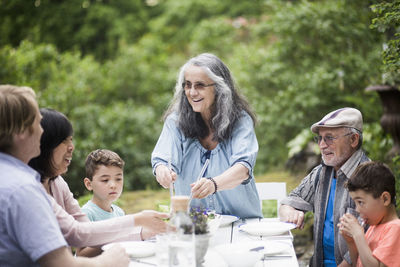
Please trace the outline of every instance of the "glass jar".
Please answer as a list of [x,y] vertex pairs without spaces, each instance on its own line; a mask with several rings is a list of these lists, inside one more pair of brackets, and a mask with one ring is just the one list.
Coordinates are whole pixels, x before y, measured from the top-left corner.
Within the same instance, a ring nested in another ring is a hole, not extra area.
[[195,266],[194,228],[192,220],[189,215],[189,196],[173,196],[171,199],[172,211],[171,218],[169,224],[169,267],[190,267]]

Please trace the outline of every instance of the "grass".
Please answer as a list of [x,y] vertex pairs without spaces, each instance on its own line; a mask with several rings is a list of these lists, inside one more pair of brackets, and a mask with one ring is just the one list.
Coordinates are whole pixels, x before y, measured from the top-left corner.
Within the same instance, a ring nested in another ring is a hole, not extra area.
[[120,198],[121,202],[121,208],[127,213],[134,213],[138,212],[142,210],[147,210],[149,209],[154,210],[158,210],[158,205],[169,205],[170,199],[169,190],[163,189],[158,190],[145,190],[124,192]]
[[284,171],[278,171],[274,172],[270,172],[260,176],[255,177],[256,182],[286,182],[287,193],[288,193],[296,187],[299,183],[299,178],[304,178],[302,177],[298,177],[288,172]]

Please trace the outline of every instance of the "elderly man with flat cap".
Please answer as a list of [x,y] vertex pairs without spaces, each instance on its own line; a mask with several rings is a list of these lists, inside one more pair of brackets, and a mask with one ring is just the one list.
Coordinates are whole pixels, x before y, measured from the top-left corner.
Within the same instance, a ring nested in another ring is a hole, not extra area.
[[303,227],[305,212],[310,211],[314,212],[314,253],[309,265],[313,267],[322,266],[328,267],[335,266],[350,266],[351,261],[349,255],[347,246],[344,240],[340,235],[336,226],[340,218],[346,211],[348,207],[354,208],[355,205],[344,185],[359,164],[369,160],[362,150],[362,129],[363,125],[362,116],[359,110],[345,107],[331,112],[319,121],[311,126],[311,131],[317,134],[315,139],[319,146],[322,156],[322,163],[313,169],[302,181],[281,203],[279,214],[281,220],[297,224],[299,228]]

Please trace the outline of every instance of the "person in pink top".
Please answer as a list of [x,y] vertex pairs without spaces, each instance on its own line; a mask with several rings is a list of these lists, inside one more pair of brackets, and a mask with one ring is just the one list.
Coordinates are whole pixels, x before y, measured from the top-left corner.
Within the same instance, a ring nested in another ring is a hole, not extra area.
[[155,235],[166,231],[166,224],[162,219],[170,217],[165,213],[161,213],[154,211],[144,211],[137,213],[92,223],[82,211],[77,201],[73,196],[67,184],[61,175],[66,173],[71,162],[74,149],[73,140],[72,142],[73,130],[71,124],[65,115],[55,110],[43,108],[39,110],[42,116],[41,125],[44,131],[40,141],[41,152],[39,156],[30,160],[29,165],[40,174],[42,184],[51,198],[53,209],[64,237],[70,246],[79,248],[86,247],[98,247],[83,255],[90,256],[98,255],[101,251],[100,246],[107,243],[120,241],[137,240],[142,240],[147,239]]
[[361,267],[386,266],[399,266],[400,258],[400,221],[397,214],[395,206],[396,200],[395,195],[395,178],[392,172],[385,164],[377,162],[367,162],[358,166],[354,173],[348,181],[346,185],[352,198],[355,202],[356,208],[364,222],[371,225],[364,236],[364,229],[353,215],[348,213],[342,216],[338,225],[340,233],[346,241],[348,246],[353,266]]

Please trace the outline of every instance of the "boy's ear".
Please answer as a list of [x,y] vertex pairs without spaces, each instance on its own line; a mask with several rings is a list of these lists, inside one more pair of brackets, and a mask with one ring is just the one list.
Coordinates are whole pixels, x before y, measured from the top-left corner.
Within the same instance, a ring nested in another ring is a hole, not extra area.
[[85,177],[84,180],[85,187],[90,191],[92,190],[91,180],[89,178]]
[[391,196],[389,192],[385,191],[381,194],[381,199],[383,200],[383,204],[386,206],[389,206],[391,203]]

